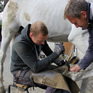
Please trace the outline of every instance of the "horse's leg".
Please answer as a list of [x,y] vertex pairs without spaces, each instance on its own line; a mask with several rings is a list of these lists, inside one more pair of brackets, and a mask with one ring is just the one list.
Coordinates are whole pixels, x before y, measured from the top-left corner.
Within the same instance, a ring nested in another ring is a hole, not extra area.
[[3,77],[3,70],[4,70],[3,66],[6,56],[6,52],[8,47],[11,40],[17,32],[19,28],[18,24],[14,21],[10,24],[8,25],[10,26],[6,27],[4,26],[2,29],[2,40],[1,44],[0,57],[0,93],[6,93],[4,92],[5,88],[4,90]]
[[1,52],[0,57],[0,93],[6,93],[4,92],[5,88],[4,90],[3,77],[3,69],[4,71],[3,65],[5,60],[6,54],[7,49],[12,38],[17,32],[19,27],[19,23],[18,25],[16,18],[19,16],[17,16],[18,4],[10,0],[4,9],[2,23],[2,36],[1,49],[0,54]]
[[88,78],[86,78],[82,80],[81,89],[80,88],[80,93],[87,93],[87,88],[88,82]]
[[[6,36],[2,34],[2,41],[1,45],[1,49],[0,53],[1,51],[0,56],[0,93],[4,93],[4,89],[5,90],[4,88],[3,81],[3,70],[4,70],[3,66],[6,56],[6,52],[10,42],[12,38],[15,34],[16,33],[12,31],[12,33],[9,33],[11,32],[7,30],[8,32],[8,34]],[[6,34],[6,33],[5,32],[5,34]]]

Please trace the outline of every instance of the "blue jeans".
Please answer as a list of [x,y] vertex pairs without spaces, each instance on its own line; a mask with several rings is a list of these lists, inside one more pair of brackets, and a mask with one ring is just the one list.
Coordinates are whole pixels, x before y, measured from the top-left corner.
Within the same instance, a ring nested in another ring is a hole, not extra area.
[[46,92],[47,93],[70,93],[68,91],[60,89],[53,88],[51,87],[47,87]]

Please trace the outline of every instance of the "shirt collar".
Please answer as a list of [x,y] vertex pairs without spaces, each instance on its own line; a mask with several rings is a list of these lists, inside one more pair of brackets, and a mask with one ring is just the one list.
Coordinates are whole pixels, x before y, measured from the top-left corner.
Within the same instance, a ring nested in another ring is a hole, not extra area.
[[88,23],[91,24],[92,23],[93,25],[93,3],[89,3],[88,1]]

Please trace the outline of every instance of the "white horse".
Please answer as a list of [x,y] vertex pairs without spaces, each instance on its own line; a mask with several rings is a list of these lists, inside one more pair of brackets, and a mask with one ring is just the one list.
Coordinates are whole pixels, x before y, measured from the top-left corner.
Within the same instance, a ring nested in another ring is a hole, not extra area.
[[36,21],[41,21],[45,23],[48,28],[49,31],[48,40],[53,42],[57,42],[68,41],[68,39],[81,50],[82,53],[85,53],[86,50],[88,45],[88,36],[87,31],[82,31],[82,29],[80,28],[77,29],[73,26],[66,20],[65,21],[63,17],[64,15],[64,10],[66,5],[68,1],[69,0],[36,0],[38,1],[32,0],[9,0],[9,1],[6,6],[3,13],[2,28],[2,39],[1,48],[0,53],[1,51],[0,58],[0,91],[1,91],[0,93],[4,93],[3,76],[3,64],[6,56],[6,52],[9,44],[11,40],[18,32],[19,27],[21,26],[25,27],[26,25],[30,23],[30,24]]

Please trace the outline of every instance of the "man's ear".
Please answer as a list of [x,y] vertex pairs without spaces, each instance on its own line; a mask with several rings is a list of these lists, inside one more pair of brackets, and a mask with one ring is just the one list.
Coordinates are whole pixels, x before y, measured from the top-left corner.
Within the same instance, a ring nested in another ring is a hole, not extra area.
[[30,37],[34,36],[32,35],[34,34],[30,33]]
[[87,17],[87,11],[81,11],[81,15],[83,15],[86,19]]

